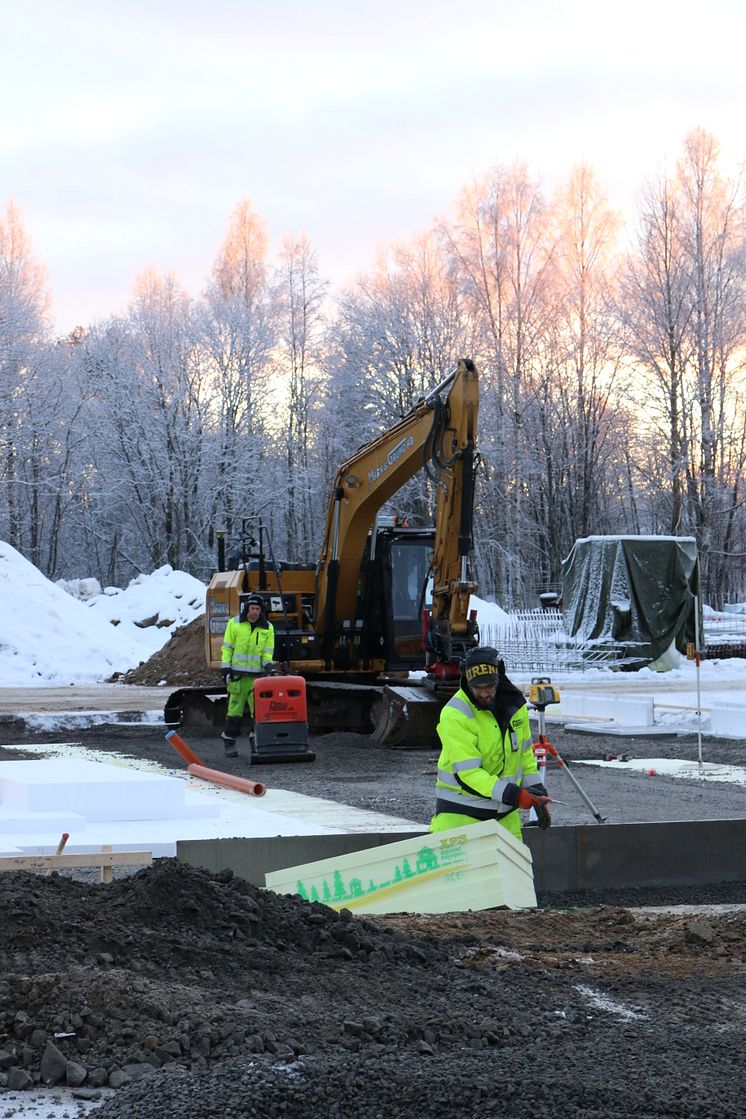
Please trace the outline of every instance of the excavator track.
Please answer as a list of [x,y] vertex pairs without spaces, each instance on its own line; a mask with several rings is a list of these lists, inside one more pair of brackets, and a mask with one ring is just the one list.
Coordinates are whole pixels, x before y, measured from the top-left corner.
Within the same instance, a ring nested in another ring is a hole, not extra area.
[[[307,718],[309,731],[313,736],[342,731],[370,735],[374,726],[372,711],[381,696],[381,686],[340,682],[311,682],[306,684]],[[221,728],[225,722],[227,707],[227,694],[223,688],[180,688],[168,696],[164,710],[164,721],[170,727]]]
[[370,735],[374,725],[372,712],[380,696],[381,689],[375,685],[343,682],[307,681],[306,686],[307,709],[310,734],[319,735],[343,731],[366,735]]
[[[342,732],[362,734],[387,747],[398,749],[439,749],[436,728],[441,708],[455,689],[446,685],[431,686],[415,683],[382,685],[311,681],[306,685],[308,732],[314,736]],[[227,696],[223,689],[217,688],[181,688],[169,694],[164,710],[164,722],[171,727],[189,727],[207,729],[222,727],[226,718]]]

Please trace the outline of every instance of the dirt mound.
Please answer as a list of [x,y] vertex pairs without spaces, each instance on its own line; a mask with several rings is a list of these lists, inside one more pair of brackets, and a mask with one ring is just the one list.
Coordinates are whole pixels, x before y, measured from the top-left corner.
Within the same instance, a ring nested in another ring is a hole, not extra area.
[[14,1088],[42,1083],[122,1088],[94,1114],[104,1119],[205,1119],[224,1115],[306,1119],[357,1116],[367,1119],[453,1119],[454,1115],[534,1117],[559,1106],[564,1115],[611,1119],[667,1115],[726,1117],[741,1113],[740,1078],[722,1073],[741,1064],[745,918],[743,911],[706,915],[640,914],[618,907],[577,910],[490,911],[430,917],[355,918],[350,913],[257,889],[226,871],[216,875],[168,859],[106,886],[13,872],[0,875],[0,1086]]
[[122,683],[145,686],[156,686],[161,683],[172,686],[215,686],[220,683],[218,675],[207,667],[205,648],[205,618],[203,613],[186,625],[178,628],[166,644],[147,661],[123,675],[120,679]]
[[267,966],[276,971],[291,948],[307,955],[368,959],[373,951],[391,961],[406,957],[423,964],[428,958],[404,933],[360,921],[352,924],[348,913],[261,890],[227,870],[217,875],[166,858],[131,877],[119,879],[104,890],[54,874],[49,881],[34,874],[6,873],[0,877],[0,908],[4,912],[3,947],[21,950],[29,945],[28,928],[33,920],[32,952],[43,951],[46,962],[60,964],[71,958],[85,961],[89,954],[106,949],[117,966],[133,966],[159,977],[177,964],[182,978],[201,972],[207,961],[219,960],[219,969],[229,987],[234,982],[234,957],[223,954],[227,944],[252,947],[252,972]]

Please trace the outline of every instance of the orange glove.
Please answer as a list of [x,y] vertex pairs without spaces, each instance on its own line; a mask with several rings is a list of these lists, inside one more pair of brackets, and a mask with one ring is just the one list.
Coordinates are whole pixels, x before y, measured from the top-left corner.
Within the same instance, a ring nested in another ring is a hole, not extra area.
[[531,792],[527,789],[521,788],[519,790],[517,803],[519,808],[526,809],[534,809],[536,813],[537,823],[541,830],[547,830],[551,825],[551,816],[548,809],[548,806],[551,800],[549,796]]
[[532,808],[537,809],[537,815],[540,809],[546,810],[546,808],[550,802],[550,798],[546,795],[533,794],[527,789],[521,787],[518,793],[517,806],[521,809],[528,810]]

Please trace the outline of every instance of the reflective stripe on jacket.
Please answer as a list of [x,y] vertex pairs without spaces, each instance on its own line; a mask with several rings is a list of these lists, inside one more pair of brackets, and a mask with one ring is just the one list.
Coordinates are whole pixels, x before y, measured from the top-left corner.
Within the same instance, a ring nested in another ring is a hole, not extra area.
[[481,818],[502,816],[514,809],[503,802],[502,797],[508,783],[528,785],[542,781],[532,747],[532,739],[527,708],[525,703],[515,711],[503,733],[493,712],[475,706],[461,688],[442,709],[437,729],[441,744],[436,785],[437,811],[461,813]]
[[260,618],[259,622],[252,627],[251,623],[239,621],[239,617],[233,617],[227,623],[221,651],[221,659],[223,667],[230,667],[235,674],[257,675],[261,673],[265,664],[273,660],[274,654],[274,629],[271,623]]

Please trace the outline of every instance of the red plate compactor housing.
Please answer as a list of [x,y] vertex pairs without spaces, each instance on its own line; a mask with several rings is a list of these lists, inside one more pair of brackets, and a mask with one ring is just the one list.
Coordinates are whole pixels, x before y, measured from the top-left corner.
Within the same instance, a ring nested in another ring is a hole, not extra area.
[[300,675],[264,676],[254,683],[254,732],[255,738],[250,759],[252,764],[280,762],[314,761],[316,754],[309,749],[305,679]]

